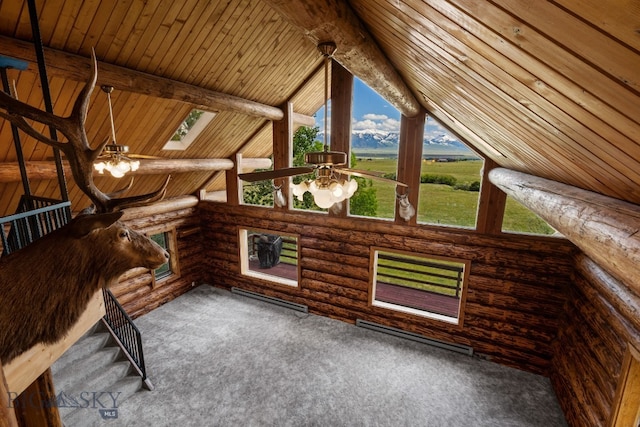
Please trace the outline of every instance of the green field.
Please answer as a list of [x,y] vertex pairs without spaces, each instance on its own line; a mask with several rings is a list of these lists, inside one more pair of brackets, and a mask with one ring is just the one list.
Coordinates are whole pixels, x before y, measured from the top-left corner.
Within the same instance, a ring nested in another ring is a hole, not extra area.
[[[424,223],[466,227],[475,227],[476,215],[479,193],[475,192],[455,189],[449,185],[437,184],[421,184],[418,209],[418,222]],[[549,235],[556,232],[533,213],[508,197],[502,230],[507,231]],[[458,184],[471,183],[475,181],[480,181],[480,173],[483,163],[480,159],[454,162],[439,162],[423,161],[421,174],[442,175],[450,175],[456,178]],[[395,206],[395,185],[372,180],[373,185],[376,189],[378,204],[378,218],[393,219]],[[397,160],[389,158],[368,158],[358,160],[353,168],[388,173],[395,173]]]

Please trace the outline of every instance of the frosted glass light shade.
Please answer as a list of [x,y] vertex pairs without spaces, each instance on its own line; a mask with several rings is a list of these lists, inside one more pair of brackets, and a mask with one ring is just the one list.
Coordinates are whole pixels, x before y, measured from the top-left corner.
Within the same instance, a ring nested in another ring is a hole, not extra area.
[[335,204],[353,196],[358,187],[356,180],[342,180],[338,181],[333,178],[329,184],[323,183],[318,179],[291,185],[292,194],[302,201],[304,193],[308,191],[313,195],[315,204],[319,207],[324,209],[328,209]]
[[127,173],[131,171],[135,171],[140,167],[140,162],[131,160],[126,158],[121,157],[117,158],[110,159],[106,161],[102,161],[94,164],[94,169],[96,169],[100,174],[104,174],[105,170],[109,172],[113,177],[117,178],[121,178]]

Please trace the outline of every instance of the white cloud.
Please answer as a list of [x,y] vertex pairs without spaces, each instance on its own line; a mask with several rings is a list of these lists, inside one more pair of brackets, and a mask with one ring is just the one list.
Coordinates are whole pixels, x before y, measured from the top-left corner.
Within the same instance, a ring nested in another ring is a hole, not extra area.
[[365,114],[362,120],[353,120],[352,125],[352,130],[374,130],[388,132],[398,132],[400,128],[400,121],[389,117],[385,115],[373,114]]
[[400,129],[400,121],[396,119],[388,118],[382,122],[381,125],[382,126],[382,130],[386,130],[390,132],[399,131]]
[[383,114],[368,113],[368,114],[363,115],[363,119],[368,120],[375,120],[373,121],[379,120],[377,121],[388,119],[388,116]]
[[352,124],[352,130],[356,130],[377,129],[377,123],[372,120],[368,120],[356,121],[354,120]]

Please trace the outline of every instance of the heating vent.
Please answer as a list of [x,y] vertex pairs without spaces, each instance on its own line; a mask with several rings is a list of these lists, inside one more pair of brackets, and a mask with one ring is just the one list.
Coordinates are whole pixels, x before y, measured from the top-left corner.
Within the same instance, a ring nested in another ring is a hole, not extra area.
[[445,349],[472,356],[473,354],[473,348],[463,345],[453,343],[449,343],[438,340],[427,338],[421,335],[405,331],[395,328],[360,319],[356,319],[356,326],[380,332],[407,339]]
[[240,295],[281,306],[297,311],[308,313],[308,306],[287,301],[278,298],[267,296],[257,293],[249,291],[234,287],[232,287],[230,292]]

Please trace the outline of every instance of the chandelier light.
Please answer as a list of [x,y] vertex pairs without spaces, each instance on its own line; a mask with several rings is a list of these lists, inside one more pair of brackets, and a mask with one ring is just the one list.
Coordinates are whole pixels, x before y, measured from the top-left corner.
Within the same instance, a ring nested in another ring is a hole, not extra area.
[[339,203],[353,196],[358,187],[357,180],[344,178],[341,174],[334,172],[333,166],[347,164],[347,158],[346,153],[329,151],[327,142],[329,135],[328,129],[329,67],[332,57],[336,49],[335,42],[319,43],[318,48],[324,56],[324,151],[305,153],[305,163],[320,165],[316,172],[316,179],[302,182],[298,184],[291,184],[292,194],[302,201],[305,192],[310,192],[313,196],[315,204],[320,208],[327,209],[331,208],[334,204]]
[[129,149],[128,146],[117,144],[115,130],[112,107],[110,94],[113,90],[112,86],[103,85],[101,88],[107,95],[112,136],[112,143],[105,146],[101,155],[102,159],[101,161],[94,163],[94,167],[100,174],[104,174],[105,169],[115,178],[120,178],[130,171],[135,171],[140,167],[140,162],[129,158],[125,156]]
[[358,187],[356,179],[349,180],[342,178],[337,178],[329,168],[321,168],[317,170],[317,178],[314,180],[306,181],[292,185],[292,193],[302,202],[304,193],[308,191],[312,194],[316,205],[321,208],[326,209],[349,198],[354,194]]

